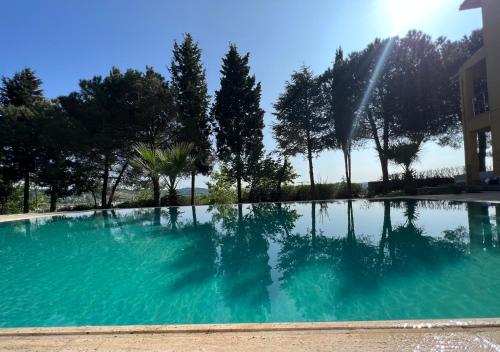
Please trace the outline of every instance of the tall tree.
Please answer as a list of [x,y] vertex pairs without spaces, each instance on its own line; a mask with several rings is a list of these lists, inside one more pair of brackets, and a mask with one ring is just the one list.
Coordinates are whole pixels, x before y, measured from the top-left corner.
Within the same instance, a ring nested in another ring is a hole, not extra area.
[[325,145],[330,148],[338,148],[342,151],[344,159],[345,178],[347,185],[347,196],[352,198],[352,167],[351,163],[353,143],[357,138],[357,111],[360,101],[359,81],[354,68],[357,57],[352,54],[350,58],[346,59],[341,48],[339,48],[336,53],[333,68],[326,71],[322,78],[325,83],[324,85],[326,113],[330,128],[328,133],[325,137]]
[[215,94],[215,102],[212,108],[212,115],[215,121],[215,128],[217,147],[217,154],[222,161],[228,164],[231,175],[237,184],[238,203],[242,201],[242,181],[248,171],[248,166],[252,160],[255,160],[256,155],[260,155],[263,148],[263,132],[264,124],[263,120],[264,112],[260,107],[261,91],[261,84],[256,82],[255,76],[250,75],[249,52],[242,57],[238,52],[236,45],[231,44],[228,52],[223,59],[221,74],[220,88]]
[[82,184],[87,182],[88,175],[80,173],[77,164],[79,149],[79,138],[80,128],[63,110],[56,100],[51,102],[47,102],[40,107],[40,130],[39,151],[37,156],[36,175],[35,181],[44,188],[50,199],[50,211],[52,212],[56,210],[58,200],[63,197],[78,194]]
[[193,153],[195,160],[195,166],[192,171],[191,178],[191,204],[194,205],[195,199],[195,178],[198,173],[205,175],[211,170],[212,165],[210,136],[211,132],[211,123],[208,111],[209,98],[204,70],[201,60],[201,50],[190,34],[186,34],[182,43],[174,42],[173,57],[170,69],[171,75],[171,84],[177,105],[180,125],[179,136],[180,142],[190,143],[194,146]]
[[19,175],[18,177],[23,179],[24,184],[23,201],[23,212],[29,213],[30,174],[35,170],[39,134],[38,105],[43,102],[43,96],[41,88],[42,83],[31,69],[27,68],[15,74],[12,78],[3,77],[0,89],[0,129],[3,130],[2,149],[6,149],[11,160],[6,163],[13,167]]
[[323,97],[321,91],[320,81],[316,78],[308,67],[303,66],[299,71],[293,72],[289,82],[288,80],[285,85],[285,91],[280,96],[274,106],[277,122],[273,127],[273,132],[280,148],[285,154],[290,156],[303,155],[307,158],[309,166],[310,190],[312,198],[315,193],[315,184],[313,162],[313,158],[325,148],[324,137],[327,132],[327,121],[323,113]]
[[81,123],[85,130],[81,137],[87,140],[88,147],[86,162],[91,163],[100,171],[101,197],[101,208],[111,207],[116,189],[122,181],[129,169],[131,159],[134,155],[133,145],[138,139],[139,122],[138,105],[142,76],[141,72],[134,70],[128,70],[122,74],[118,68],[113,68],[107,77],[96,76],[89,80],[81,80],[80,85],[80,91],[60,98],[62,105],[71,116]]
[[434,140],[443,145],[459,146],[461,138],[461,127],[459,90],[457,84],[451,77],[455,75],[459,68],[482,44],[482,32],[476,31],[459,41],[453,42],[439,37],[434,43],[430,37],[420,32],[411,31],[403,38],[397,37],[385,40],[377,39],[361,52],[354,54],[358,57],[357,70],[366,72],[358,80],[363,87],[367,87],[376,70],[381,70],[379,78],[375,83],[360,126],[364,129],[364,135],[373,140],[380,161],[383,181],[387,184],[389,180],[388,161],[393,144],[410,139],[418,143],[422,143],[428,140]]
[[146,72],[140,80],[139,95],[137,111],[139,148],[135,148],[137,153],[142,157],[139,163],[137,158],[133,164],[141,177],[145,172],[150,179],[153,185],[153,199],[155,206],[159,207],[161,198],[160,179],[158,171],[159,164],[157,158],[156,151],[160,149],[164,149],[173,145],[178,127],[177,112],[171,88],[163,76],[156,72],[152,68],[147,67]]

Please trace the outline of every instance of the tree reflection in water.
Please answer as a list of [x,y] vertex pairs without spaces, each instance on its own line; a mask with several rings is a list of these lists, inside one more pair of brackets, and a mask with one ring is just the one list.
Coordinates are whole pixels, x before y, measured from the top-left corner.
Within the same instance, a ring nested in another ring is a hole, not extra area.
[[[444,311],[451,317],[462,312],[465,302],[481,303],[465,295],[474,294],[474,286],[461,293],[465,278],[481,271],[487,279],[497,252],[499,227],[491,225],[500,217],[499,207],[481,203],[462,204],[442,202],[387,201],[370,203],[362,201],[259,204],[145,209],[90,212],[77,217],[41,219],[16,223],[10,230],[12,236],[3,236],[0,223],[0,242],[3,262],[35,277],[38,268],[16,258],[30,258],[48,268],[55,259],[62,268],[75,268],[75,273],[55,270],[29,282],[34,302],[42,296],[48,280],[56,280],[61,288],[72,290],[72,278],[80,274],[96,279],[80,281],[80,285],[88,285],[88,292],[83,289],[78,298],[86,304],[86,311],[106,323],[186,323],[300,321],[437,317]],[[122,290],[134,303],[132,312],[122,312],[121,320],[107,321],[101,306],[116,303],[115,293]],[[442,221],[441,227],[435,224],[448,210],[460,223]],[[76,303],[66,311],[61,303],[55,311],[61,317],[79,309]],[[474,308],[478,315],[499,314],[486,305]],[[12,295],[25,295],[27,290],[13,288]],[[53,297],[64,297],[63,292],[44,298],[53,305]],[[148,321],[134,320],[137,315],[151,317]],[[457,305],[444,309],[443,305],[456,300]],[[482,295],[489,288],[478,283]],[[64,247],[60,238],[51,233],[64,234]],[[26,319],[37,320],[29,315],[31,310],[26,310]],[[435,301],[438,306],[425,311]],[[414,307],[421,299],[423,307]],[[92,322],[82,318],[82,324]]]

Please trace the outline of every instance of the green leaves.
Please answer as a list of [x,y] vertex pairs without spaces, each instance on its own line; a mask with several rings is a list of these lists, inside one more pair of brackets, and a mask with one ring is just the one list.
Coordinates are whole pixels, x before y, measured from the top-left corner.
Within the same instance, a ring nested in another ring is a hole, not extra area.
[[249,173],[248,167],[253,157],[261,152],[263,148],[264,111],[260,108],[261,90],[260,83],[256,83],[255,77],[250,75],[249,54],[241,56],[235,45],[231,44],[228,52],[223,60],[220,88],[215,94],[215,102],[212,108],[212,115],[215,121],[215,128],[217,151],[220,160],[228,164],[238,184],[238,200],[241,201],[241,181],[244,176]]
[[[166,184],[169,194],[170,205],[177,205],[177,196],[176,191],[178,179],[184,176],[190,175],[194,168],[193,145],[189,143],[178,143],[167,149],[152,148],[147,145],[139,143],[133,147],[137,155],[132,159],[131,164],[136,168],[147,174],[153,181],[155,197],[159,197],[159,180],[161,176],[166,176]],[[159,198],[154,201],[159,203]]]
[[192,155],[193,148],[193,144],[181,142],[173,145],[173,146],[165,150],[159,150],[158,155],[160,162],[160,169],[162,174],[167,176],[172,179],[176,179],[183,176],[190,174],[194,166],[194,159]]

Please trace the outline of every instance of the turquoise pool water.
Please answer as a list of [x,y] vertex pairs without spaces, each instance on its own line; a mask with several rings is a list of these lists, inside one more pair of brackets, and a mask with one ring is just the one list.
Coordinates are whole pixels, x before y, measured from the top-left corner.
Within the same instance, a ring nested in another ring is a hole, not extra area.
[[450,318],[500,317],[500,257],[495,206],[480,203],[339,201],[338,202],[248,205],[238,206],[123,210],[81,213],[76,216],[46,218],[0,224],[0,327],[154,324],[333,321]]

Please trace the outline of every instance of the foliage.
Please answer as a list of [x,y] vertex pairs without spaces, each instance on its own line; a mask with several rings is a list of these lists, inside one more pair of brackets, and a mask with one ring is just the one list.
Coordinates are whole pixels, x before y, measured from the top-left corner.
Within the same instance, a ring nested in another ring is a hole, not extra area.
[[344,166],[348,197],[352,194],[351,176],[352,168],[351,163],[351,159],[353,144],[358,135],[357,122],[358,107],[360,103],[361,90],[365,78],[359,73],[364,71],[356,55],[353,53],[349,59],[345,59],[342,49],[340,47],[336,53],[334,64],[332,69],[328,69],[322,76],[324,94],[325,96],[325,111],[329,127],[328,133],[325,137],[325,146],[331,149],[341,149],[344,159]]
[[23,211],[23,187],[12,187],[9,192],[4,194],[4,198],[0,202],[0,214],[4,214],[19,213]]
[[15,179],[22,178],[24,183],[23,210],[26,214],[29,210],[30,174],[35,171],[36,157],[39,146],[39,116],[37,108],[43,101],[41,86],[41,81],[31,69],[27,68],[17,73],[11,78],[3,77],[0,88],[0,128],[1,134],[0,147],[3,161],[2,168],[10,169],[1,173],[8,174]]
[[354,183],[352,185],[352,192],[351,197],[348,196],[347,191],[347,185],[345,181],[344,182],[333,184],[324,184],[318,183],[316,186],[317,191],[315,196],[311,197],[309,190],[309,186],[305,185],[288,185],[283,187],[282,201],[299,201],[322,200],[354,198],[362,197],[364,193],[361,185]]
[[224,58],[221,71],[220,89],[215,94],[215,102],[212,108],[212,115],[215,121],[215,130],[217,150],[217,154],[220,160],[227,164],[230,175],[237,185],[238,202],[242,201],[242,179],[249,171],[248,165],[260,154],[263,148],[263,123],[264,111],[260,108],[261,90],[261,84],[256,82],[255,76],[250,75],[249,57],[248,53],[243,56],[239,54],[236,46],[231,44],[228,52]]
[[234,183],[228,175],[228,168],[225,164],[221,164],[220,171],[213,171],[211,175],[211,180],[207,182],[208,190],[208,204],[231,204],[237,202],[237,193],[234,187]]
[[208,113],[209,98],[204,69],[201,60],[201,50],[190,34],[185,34],[182,44],[174,43],[173,56],[172,62],[170,67],[171,79],[171,85],[177,105],[179,121],[179,141],[193,144],[193,154],[195,166],[192,173],[192,188],[191,201],[194,205],[194,199],[195,177],[197,173],[208,174],[212,167],[211,146],[210,138],[211,130],[211,117]]
[[131,160],[132,166],[139,169],[143,173],[147,174],[151,179],[153,187],[153,197],[154,205],[158,207],[160,206],[160,178],[163,166],[160,159],[161,152],[157,149],[152,148],[142,143],[137,143],[134,148],[137,154],[137,156]]
[[455,75],[462,64],[478,49],[482,46],[482,33],[477,31],[459,41],[452,42],[441,37],[434,41],[422,32],[410,31],[404,38],[397,37],[386,40],[376,40],[359,53],[361,67],[366,67],[369,73],[366,77],[372,76],[377,68],[381,70],[379,77],[375,85],[360,127],[367,138],[373,140],[381,165],[383,180],[386,184],[389,180],[388,163],[388,154],[392,143],[406,138],[422,142],[434,140],[443,145],[458,146],[462,138],[461,133],[460,103],[458,81],[450,79]]
[[176,189],[180,178],[184,176],[190,175],[194,166],[194,161],[191,157],[194,145],[186,143],[177,143],[168,149],[159,151],[158,152],[160,163],[160,168],[161,174],[166,176],[166,184],[169,196],[169,205],[178,205]]
[[275,158],[271,154],[261,158],[252,165],[251,172],[248,177],[249,191],[248,201],[252,202],[280,200],[282,193],[282,187],[294,182],[293,181],[298,177],[287,157]]
[[166,82],[162,76],[154,72],[151,68],[147,68],[146,73],[130,69],[122,73],[118,68],[113,68],[107,77],[96,76],[89,80],[81,80],[80,85],[80,90],[60,99],[64,108],[82,127],[81,134],[86,142],[83,146],[85,163],[100,171],[99,182],[101,189],[101,207],[111,207],[115,192],[121,182],[132,176],[132,171],[129,166],[135,152],[132,147],[136,143],[143,142],[155,147],[160,147],[169,143],[170,137],[168,130],[174,122],[175,116],[174,104]]
[[411,167],[414,162],[418,160],[419,154],[421,150],[421,144],[417,142],[410,141],[408,142],[399,142],[391,147],[388,154],[390,160],[392,160],[395,164],[400,165],[403,169],[405,177],[407,181],[413,180],[414,172]]
[[294,71],[291,76],[290,81],[286,82],[285,87],[285,91],[280,96],[274,106],[277,123],[273,125],[273,130],[274,136],[283,154],[293,156],[300,154],[307,158],[309,165],[310,191],[314,194],[315,183],[313,165],[313,159],[317,154],[325,149],[324,136],[327,130],[327,121],[324,116],[323,111],[323,98],[319,80],[316,78],[308,67],[303,66],[299,71]]

